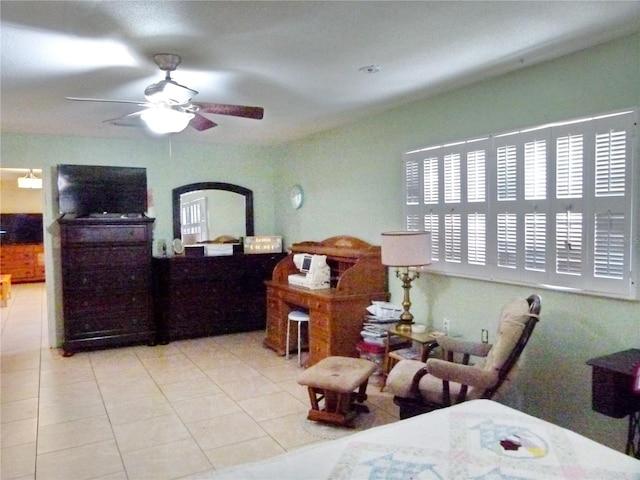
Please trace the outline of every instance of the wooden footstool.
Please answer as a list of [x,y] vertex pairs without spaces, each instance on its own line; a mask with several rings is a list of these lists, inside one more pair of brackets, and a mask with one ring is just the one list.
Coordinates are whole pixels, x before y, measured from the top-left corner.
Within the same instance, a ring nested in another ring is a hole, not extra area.
[[11,298],[11,274],[0,274],[0,305],[4,307],[8,305],[8,299]]
[[[311,406],[307,418],[311,420],[334,424],[342,426],[353,427],[353,420],[358,412],[369,412],[368,408],[361,404],[367,399],[366,390],[369,378],[376,369],[375,363],[365,359],[346,357],[332,356],[324,359],[304,371],[297,379],[298,383],[308,387]],[[320,400],[324,400],[322,410],[319,404]]]

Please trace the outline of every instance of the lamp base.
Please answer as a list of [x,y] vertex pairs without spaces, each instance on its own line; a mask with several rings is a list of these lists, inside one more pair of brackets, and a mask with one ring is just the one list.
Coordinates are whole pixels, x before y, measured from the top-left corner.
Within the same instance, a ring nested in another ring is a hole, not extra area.
[[409,323],[405,322],[398,322],[396,325],[396,330],[400,331],[404,331],[408,332],[412,330],[412,328],[413,322]]
[[400,270],[396,270],[396,276],[402,280],[402,287],[404,291],[404,298],[402,303],[403,311],[399,318],[399,322],[396,327],[397,329],[410,331],[413,323],[413,316],[410,312],[411,301],[410,300],[409,291],[411,288],[411,282],[415,279],[419,278],[419,272],[415,271],[409,271],[409,267],[405,267],[406,271],[402,272]]
[[411,330],[412,325],[414,324],[413,319],[413,315],[409,312],[406,309],[401,315],[399,319],[399,321],[396,327],[397,329],[402,330]]

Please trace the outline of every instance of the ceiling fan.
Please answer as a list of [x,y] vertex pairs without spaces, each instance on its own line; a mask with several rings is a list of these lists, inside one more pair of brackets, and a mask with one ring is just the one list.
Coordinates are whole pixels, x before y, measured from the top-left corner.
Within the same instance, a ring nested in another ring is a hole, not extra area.
[[68,100],[79,101],[133,104],[144,107],[145,109],[104,122],[119,126],[140,126],[145,125],[154,132],[160,134],[180,132],[189,126],[199,131],[203,131],[215,127],[216,123],[205,117],[200,113],[227,115],[255,119],[263,119],[264,109],[259,107],[198,102],[190,101],[198,92],[176,82],[171,78],[171,74],[181,62],[181,57],[175,54],[161,53],[153,56],[155,62],[162,71],[166,72],[165,79],[146,87],[144,94],[146,101],[113,100],[96,98],[66,97]]

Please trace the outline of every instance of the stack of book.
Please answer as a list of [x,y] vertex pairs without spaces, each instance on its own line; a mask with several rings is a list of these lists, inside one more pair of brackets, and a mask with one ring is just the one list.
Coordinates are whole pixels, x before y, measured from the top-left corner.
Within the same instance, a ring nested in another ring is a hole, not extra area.
[[[385,346],[388,340],[390,343],[390,347],[406,342],[406,340],[396,335],[388,335],[387,327],[385,324],[365,322],[362,329],[361,334],[364,342],[372,345]],[[396,322],[391,322],[392,324]]]
[[398,322],[402,310],[400,307],[388,302],[377,301],[373,301],[371,305],[366,309],[368,313],[365,318],[361,335],[365,343],[372,345],[386,347],[387,341],[390,341],[390,347],[406,342],[406,340],[394,335],[388,336],[388,328]]

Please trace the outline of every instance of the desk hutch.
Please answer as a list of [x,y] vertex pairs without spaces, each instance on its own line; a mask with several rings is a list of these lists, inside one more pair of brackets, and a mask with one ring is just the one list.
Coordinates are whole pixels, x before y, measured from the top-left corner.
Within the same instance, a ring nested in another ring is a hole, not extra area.
[[[307,365],[311,366],[326,357],[335,355],[354,357],[358,356],[357,348],[366,307],[374,300],[384,301],[388,299],[386,267],[381,264],[381,249],[356,238],[347,236],[337,236],[318,242],[310,241],[292,244],[289,255],[276,265],[271,281],[267,281],[267,329],[264,344],[283,356],[287,350],[286,341],[287,319],[289,312],[295,309],[301,309],[309,312],[309,360]],[[288,274],[299,273],[292,259],[294,253],[304,253],[326,255],[331,271],[331,289],[312,290],[288,284]],[[291,338],[295,339],[296,335],[292,333]]]

